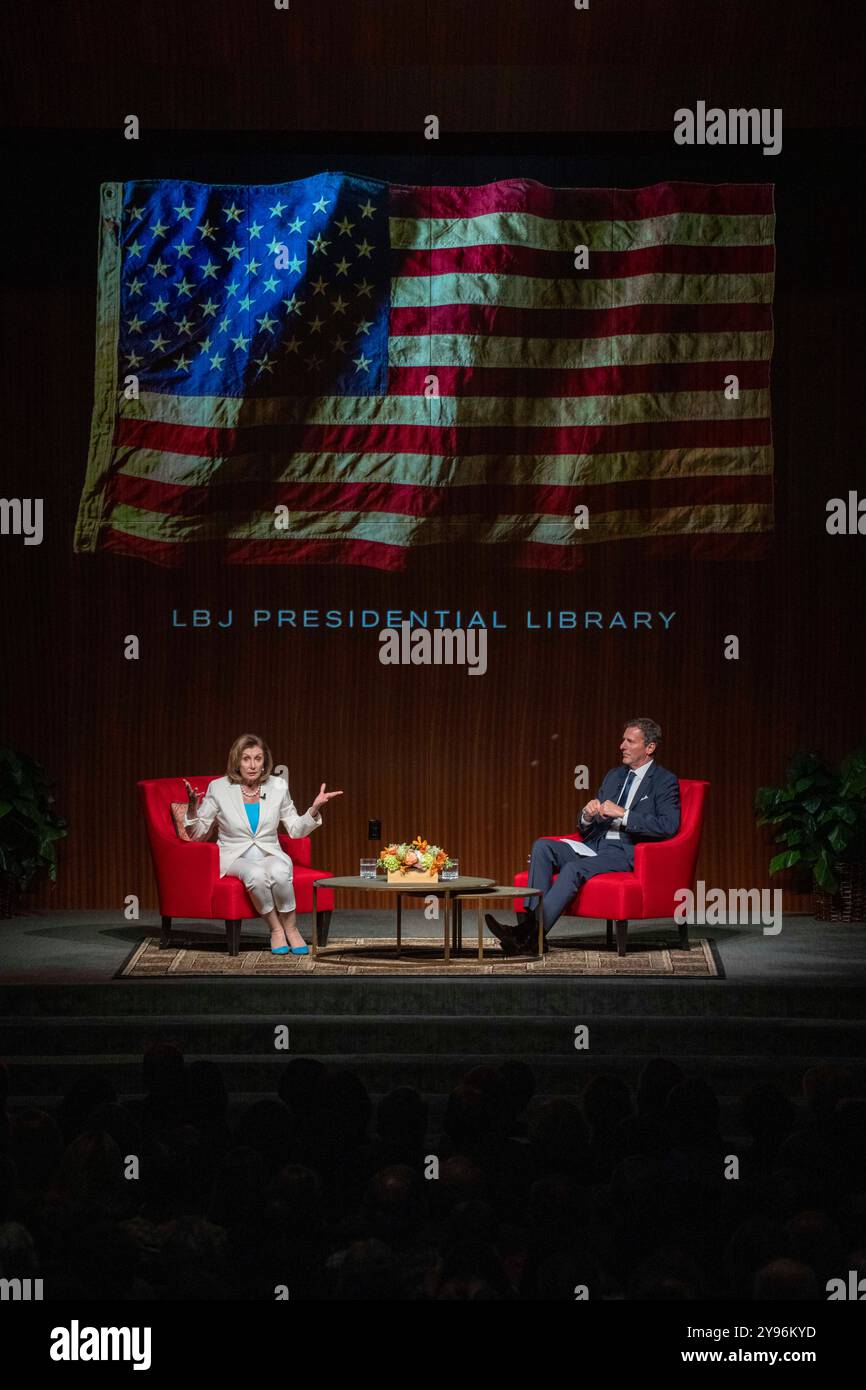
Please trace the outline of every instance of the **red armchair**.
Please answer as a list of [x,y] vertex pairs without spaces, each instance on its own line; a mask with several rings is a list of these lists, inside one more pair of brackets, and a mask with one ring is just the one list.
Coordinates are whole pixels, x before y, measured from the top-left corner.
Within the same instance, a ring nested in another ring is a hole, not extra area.
[[[625,956],[629,921],[673,916],[676,906],[674,895],[677,890],[694,887],[694,878],[702,831],[706,796],[710,784],[705,781],[680,779],[681,819],[679,832],[668,840],[640,842],[636,846],[633,872],[600,874],[585,882],[567,910],[569,916],[606,919],[608,948],[612,947],[615,924],[618,956]],[[687,923],[679,925],[679,946],[689,950]],[[514,884],[520,888],[528,884],[528,875],[525,871],[514,876]],[[551,839],[581,839],[579,831],[551,837]],[[523,898],[515,899],[515,911],[523,911]]]
[[[161,947],[170,945],[173,917],[221,919],[225,922],[228,950],[232,956],[239,955],[241,920],[259,916],[242,882],[235,876],[219,877],[219,848],[213,841],[182,841],[177,834],[172,821],[171,802],[186,802],[187,796],[182,777],[141,780],[137,785],[146,826],[157,885],[162,922]],[[310,867],[310,837],[292,839],[280,830],[279,842],[292,859],[294,867],[293,880],[298,913],[312,911],[312,882],[333,875]],[[318,941],[326,944],[333,905],[333,893],[320,889],[318,897]],[[193,786],[205,787],[220,774],[187,778]]]

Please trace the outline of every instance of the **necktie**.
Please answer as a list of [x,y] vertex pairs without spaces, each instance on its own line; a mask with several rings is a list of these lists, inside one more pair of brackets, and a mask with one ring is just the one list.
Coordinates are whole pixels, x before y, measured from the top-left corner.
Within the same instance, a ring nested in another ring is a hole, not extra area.
[[[637,779],[636,774],[633,770],[629,770],[621,792],[619,796],[617,804],[621,806],[625,812],[627,808],[627,799],[632,787]],[[611,828],[606,832],[605,839],[617,842],[620,838],[620,830]]]
[[635,771],[630,770],[625,781],[618,803],[624,810],[626,807],[627,799],[634,781],[637,780]]

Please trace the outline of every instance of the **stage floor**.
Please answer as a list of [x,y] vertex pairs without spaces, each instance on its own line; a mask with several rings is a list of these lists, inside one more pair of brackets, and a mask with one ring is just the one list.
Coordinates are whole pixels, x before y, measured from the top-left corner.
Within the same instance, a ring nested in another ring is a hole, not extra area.
[[[126,982],[114,977],[142,937],[160,934],[160,916],[148,912],[136,923],[123,922],[114,911],[39,911],[0,922],[0,984],[94,984],[112,981],[121,989]],[[806,916],[787,916],[778,935],[764,935],[761,926],[694,926],[690,933],[715,941],[726,977],[714,985],[720,989],[747,982],[815,984],[866,984],[866,924],[825,924]],[[394,938],[393,913],[373,910],[336,909],[333,916],[329,942],[332,947],[344,936]],[[597,936],[604,922],[563,917],[549,937],[553,949],[559,936]],[[636,947],[642,938],[677,937],[673,923],[660,921],[636,924],[629,930],[629,941]],[[432,936],[437,926],[415,912],[404,914],[404,939]],[[177,924],[184,936],[213,934],[215,923],[183,921]],[[263,924],[252,921],[244,926],[243,941],[269,939]],[[501,957],[495,939],[485,933],[485,952],[492,964]],[[464,945],[473,943],[474,917],[464,926]],[[299,927],[307,940],[310,936],[311,918],[301,914]]]

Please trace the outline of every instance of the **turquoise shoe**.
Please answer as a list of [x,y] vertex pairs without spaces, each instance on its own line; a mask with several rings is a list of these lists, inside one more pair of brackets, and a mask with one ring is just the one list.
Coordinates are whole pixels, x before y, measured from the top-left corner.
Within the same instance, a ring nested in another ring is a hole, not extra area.
[[310,948],[307,944],[302,946],[290,948],[292,954],[297,955],[306,955],[310,953]]
[[289,947],[287,946],[276,947],[276,948],[272,946],[270,949],[272,954],[276,954],[281,955],[289,953]]

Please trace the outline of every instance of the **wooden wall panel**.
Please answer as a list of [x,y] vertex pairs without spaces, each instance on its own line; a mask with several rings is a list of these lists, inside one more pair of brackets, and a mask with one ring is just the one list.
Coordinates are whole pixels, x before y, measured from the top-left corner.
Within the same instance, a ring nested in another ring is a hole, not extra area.
[[[574,577],[510,572],[469,546],[455,563],[416,556],[409,577],[352,571],[194,567],[182,577],[112,556],[73,557],[71,537],[83,473],[91,407],[96,213],[90,177],[74,234],[62,226],[37,258],[26,242],[3,261],[0,310],[15,339],[9,358],[4,494],[46,497],[48,533],[41,548],[3,540],[3,738],[36,753],[58,782],[58,804],[71,821],[56,888],[43,887],[33,900],[40,907],[112,908],[135,892],[149,909],[157,902],[134,788],[137,778],[222,770],[228,745],[245,728],[260,732],[287,766],[296,803],[307,805],[322,779],[346,792],[314,839],[316,863],[340,873],[355,871],[370,816],[380,816],[386,836],[428,834],[459,854],[463,867],[506,878],[523,865],[533,836],[572,827],[581,797],[572,787],[575,763],[589,763],[594,781],[614,762],[623,717],[648,712],[665,727],[664,764],[713,783],[699,874],[711,885],[767,886],[768,843],[752,822],[754,788],[781,776],[789,752],[810,743],[835,758],[861,740],[859,542],[824,533],[824,500],[854,485],[852,459],[863,455],[852,408],[861,391],[851,363],[863,307],[862,272],[849,284],[855,244],[847,197],[814,213],[816,241],[779,267],[773,372],[778,528],[769,559],[753,564],[639,561],[629,547],[603,549]],[[170,158],[173,131],[258,129],[274,132],[413,129],[419,108],[444,112],[453,130],[670,131],[672,108],[698,98],[784,107],[786,127],[844,125],[854,119],[856,64],[844,63],[855,6],[828,20],[825,5],[725,4],[696,45],[690,4],[594,6],[578,31],[567,3],[539,25],[537,3],[305,3],[295,0],[276,40],[269,6],[175,5],[171,47],[148,6],[124,10],[121,35],[115,5],[27,6],[7,34],[6,122],[43,129],[116,127],[129,110],[160,131],[159,159]],[[425,607],[499,609],[512,626],[490,638],[489,673],[480,679],[449,668],[382,668],[373,634],[171,630],[173,607],[302,608]],[[528,633],[520,622],[526,608],[677,610],[671,634]],[[70,159],[61,145],[29,160],[30,197],[41,188],[50,212],[53,168]],[[123,177],[134,157],[122,146],[101,163],[101,177]],[[133,631],[142,637],[142,661],[122,660],[122,638]],[[742,639],[739,663],[722,660],[722,640],[730,632]],[[771,160],[752,160],[749,177],[775,178]],[[647,181],[638,161],[626,183]],[[788,908],[809,906],[792,892]]]
[[592,0],[589,11],[577,14],[570,0],[291,0],[290,12],[279,15],[268,2],[173,0],[170,10],[153,2],[124,7],[121,23],[113,0],[55,0],[51,5],[18,6],[6,21],[7,76],[4,88],[9,125],[113,127],[132,110],[149,130],[418,131],[425,113],[438,112],[445,131],[670,131],[674,109],[702,98],[725,107],[744,104],[783,107],[787,127],[828,127],[858,122],[863,117],[857,6],[802,0],[793,10],[787,0],[727,0],[723,6],[672,0],[638,6],[633,0]]

